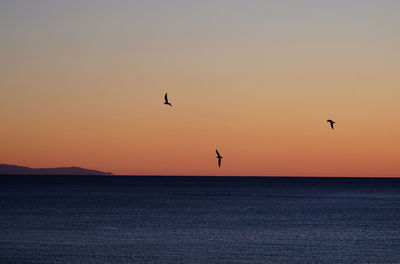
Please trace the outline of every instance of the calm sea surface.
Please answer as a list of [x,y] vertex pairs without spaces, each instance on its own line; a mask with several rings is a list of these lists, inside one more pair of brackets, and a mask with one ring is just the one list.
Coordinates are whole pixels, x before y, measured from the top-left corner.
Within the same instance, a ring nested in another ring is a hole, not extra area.
[[14,176],[4,177],[0,178],[0,263],[184,263],[400,263],[400,179],[279,178],[165,177],[106,177]]

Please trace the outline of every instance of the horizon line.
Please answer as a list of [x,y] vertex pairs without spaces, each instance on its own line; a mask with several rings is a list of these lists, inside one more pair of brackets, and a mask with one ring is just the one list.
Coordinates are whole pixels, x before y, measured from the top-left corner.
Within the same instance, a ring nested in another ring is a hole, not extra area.
[[238,177],[259,178],[400,178],[400,176],[308,176],[300,175],[302,176],[288,175],[279,175],[281,176],[273,175],[259,175],[261,176],[251,175],[246,176],[244,175],[182,175],[184,174],[176,175],[168,174],[164,175],[160,174],[113,174],[111,175],[99,175],[102,176],[116,176],[147,177],[145,176],[152,177]]
[[143,174],[122,174],[96,175],[60,174],[50,175],[52,174],[46,174],[42,175],[38,174],[0,174],[0,177],[5,176],[33,176],[31,177],[40,176],[49,176],[53,177],[62,176],[69,176],[73,177],[78,176],[97,177],[95,176],[104,177],[208,177],[213,178],[211,177],[218,178],[374,178],[378,179],[387,178],[387,179],[394,178],[400,178],[400,176],[303,176],[305,175],[300,176],[286,175],[277,176],[265,175],[259,176],[251,175],[247,176],[239,175],[167,175],[147,174],[149,175]]

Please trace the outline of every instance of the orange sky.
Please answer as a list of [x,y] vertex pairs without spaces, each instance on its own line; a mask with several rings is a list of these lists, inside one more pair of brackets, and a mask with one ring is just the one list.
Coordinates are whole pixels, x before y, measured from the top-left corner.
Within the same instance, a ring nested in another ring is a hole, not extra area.
[[[67,1],[62,4],[44,1],[5,1],[0,4],[0,88],[0,162],[36,167],[79,166],[122,174],[196,175],[400,176],[400,50],[399,18],[400,4],[396,1],[333,1],[323,4],[319,1],[280,1],[265,3],[261,1],[205,1],[201,3],[178,1],[100,1],[95,5],[90,1]],[[173,108],[163,105],[163,94],[169,92]],[[216,147],[224,157],[222,168],[217,168]],[[337,121],[335,132],[330,130],[326,118]]]

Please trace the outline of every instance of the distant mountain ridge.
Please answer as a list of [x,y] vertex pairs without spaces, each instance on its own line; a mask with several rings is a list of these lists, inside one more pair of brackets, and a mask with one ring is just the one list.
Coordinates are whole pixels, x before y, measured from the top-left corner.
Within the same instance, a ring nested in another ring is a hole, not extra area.
[[105,172],[77,167],[68,167],[46,168],[33,168],[21,166],[4,164],[0,164],[0,175],[95,175],[101,176],[108,175],[112,175],[112,172]]

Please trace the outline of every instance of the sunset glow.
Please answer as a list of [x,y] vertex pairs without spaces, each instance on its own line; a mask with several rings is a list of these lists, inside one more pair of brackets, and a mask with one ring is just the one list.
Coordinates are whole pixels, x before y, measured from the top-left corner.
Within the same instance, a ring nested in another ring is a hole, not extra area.
[[[35,167],[79,166],[121,174],[163,175],[323,176],[400,176],[400,33],[400,1],[302,1],[241,1],[63,1],[41,1],[3,1],[0,10],[0,88],[0,163],[15,164]],[[163,97],[167,91],[174,108],[164,105]],[[216,148],[224,158],[220,169],[217,165]],[[327,119],[336,120],[335,130],[330,129]]]

